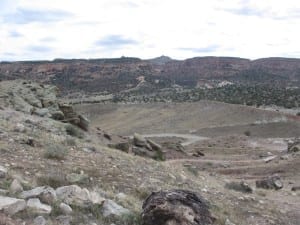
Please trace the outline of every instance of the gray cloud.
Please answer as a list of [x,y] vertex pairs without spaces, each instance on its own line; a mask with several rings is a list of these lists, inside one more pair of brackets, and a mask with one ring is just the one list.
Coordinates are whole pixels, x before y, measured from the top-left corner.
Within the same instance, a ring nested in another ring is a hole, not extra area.
[[127,45],[134,45],[139,43],[137,41],[133,39],[127,38],[121,35],[109,35],[99,40],[94,43],[96,46],[103,47],[110,47],[108,48],[117,47],[115,48],[120,47]]
[[41,10],[33,9],[21,8],[17,8],[17,10],[13,13],[8,14],[4,15],[4,21],[8,23],[21,24],[26,24],[34,22],[46,23],[50,22],[54,22],[62,20],[72,16],[72,14],[68,12],[59,10]]
[[177,50],[188,51],[196,53],[207,53],[214,52],[219,49],[220,46],[218,45],[209,45],[209,46],[198,48],[180,48]]
[[52,51],[53,49],[47,46],[37,45],[33,45],[28,47],[27,46],[27,50],[31,52],[47,53]]

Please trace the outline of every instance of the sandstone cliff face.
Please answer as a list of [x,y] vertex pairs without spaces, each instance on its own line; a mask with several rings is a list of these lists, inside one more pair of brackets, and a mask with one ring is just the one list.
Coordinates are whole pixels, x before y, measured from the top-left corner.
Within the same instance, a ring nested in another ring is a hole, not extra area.
[[247,59],[228,57],[197,57],[181,61],[177,60],[142,60],[135,58],[123,58],[116,59],[74,60],[60,60],[48,61],[0,63],[0,79],[3,80],[20,78],[33,80],[45,83],[55,84],[64,92],[82,90],[89,92],[117,92],[135,87],[139,82],[138,77],[144,76],[146,81],[153,83],[156,88],[168,87],[173,84],[190,87],[195,87],[199,81],[220,80],[229,80],[233,82],[266,83],[274,82],[280,85],[289,86],[287,85],[299,86],[300,80],[300,59],[274,58],[259,59],[252,61]]

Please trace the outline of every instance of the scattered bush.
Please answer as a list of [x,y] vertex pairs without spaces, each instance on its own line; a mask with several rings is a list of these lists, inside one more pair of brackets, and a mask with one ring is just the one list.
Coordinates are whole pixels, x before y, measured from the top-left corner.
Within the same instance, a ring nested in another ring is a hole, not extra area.
[[84,136],[84,132],[79,128],[71,124],[67,124],[65,127],[67,134],[78,138],[83,138]]
[[134,213],[136,214],[130,213],[132,214],[125,214],[120,218],[120,222],[125,225],[141,225],[142,223],[142,219],[140,214],[138,213]]
[[244,135],[249,136],[251,136],[251,132],[248,130],[244,132]]
[[242,181],[240,182],[233,182],[227,183],[225,184],[225,188],[241,192],[246,193],[252,193],[253,191],[251,187],[246,183]]
[[61,145],[53,144],[54,145],[49,145],[46,150],[44,154],[45,158],[51,159],[55,159],[60,160],[64,159],[67,154],[67,152],[68,152],[66,148]]
[[65,145],[70,146],[76,146],[77,144],[76,145],[76,140],[74,138],[68,137],[67,137],[64,142]]
[[54,188],[57,188],[63,186],[68,185],[65,174],[61,171],[57,169],[53,169],[46,173],[37,177],[37,181],[38,185],[43,186],[50,186]]
[[198,176],[199,173],[197,167],[191,166],[187,166],[187,168],[186,166],[187,170],[195,176]]

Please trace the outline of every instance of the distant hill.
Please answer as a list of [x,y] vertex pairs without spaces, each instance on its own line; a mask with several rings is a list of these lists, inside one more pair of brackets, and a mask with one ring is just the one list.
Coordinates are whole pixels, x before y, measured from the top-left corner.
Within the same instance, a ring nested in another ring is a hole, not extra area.
[[162,56],[147,60],[151,63],[161,65],[166,64],[168,62],[172,61],[173,59],[167,56],[162,55]]
[[199,57],[182,60],[174,60],[166,56],[162,56],[157,58],[146,60],[125,57],[112,59],[58,59],[49,61],[0,62],[0,79],[5,80],[22,78],[47,83],[55,84],[61,89],[63,93],[81,90],[87,92],[108,92],[113,93],[135,88],[139,83],[139,78],[142,76],[145,81],[149,83],[151,87],[159,89],[172,87],[176,85],[187,88],[202,87],[226,81],[237,84],[251,84],[249,85],[262,84],[284,87],[300,87],[300,59],[284,58],[268,58],[253,60],[230,57]]

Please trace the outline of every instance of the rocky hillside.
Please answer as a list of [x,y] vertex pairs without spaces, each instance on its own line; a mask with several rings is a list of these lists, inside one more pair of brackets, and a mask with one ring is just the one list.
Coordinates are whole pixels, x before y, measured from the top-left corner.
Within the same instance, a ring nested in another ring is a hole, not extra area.
[[81,59],[67,60],[60,59],[52,61],[0,62],[0,79],[4,80],[20,78],[33,80],[45,83],[54,84],[58,86],[63,93],[81,90],[88,92],[108,92],[112,93],[127,90],[135,87],[143,81],[142,87],[153,91],[154,90],[171,87],[177,85],[188,88],[221,85],[227,82],[231,82],[239,84],[270,84],[283,87],[299,87],[300,83],[300,59],[278,58],[270,58],[260,59],[252,61],[247,59],[227,57],[200,57],[183,60],[173,60],[167,57],[163,56],[158,58],[149,60],[142,60],[137,58],[99,59],[85,60]]
[[[154,225],[213,225],[247,225],[251,224],[270,225],[278,224],[287,225],[297,225],[299,220],[299,173],[295,172],[299,166],[299,141],[295,142],[286,149],[279,152],[271,149],[244,146],[231,153],[232,149],[227,145],[218,147],[224,142],[207,139],[205,144],[213,147],[204,152],[202,148],[197,150],[197,154],[187,151],[189,147],[183,143],[169,138],[161,144],[135,133],[132,142],[129,138],[108,133],[94,124],[88,127],[88,120],[74,110],[57,99],[55,87],[22,80],[0,82],[0,225]],[[223,151],[217,153],[219,147],[226,151],[224,159],[219,158]],[[163,157],[165,153],[172,153],[174,160]],[[218,158],[209,159],[211,152],[215,153]],[[244,136],[244,143],[251,141]],[[129,122],[126,126],[133,126]],[[233,138],[229,137],[231,143]],[[259,158],[260,153],[263,158]]]

